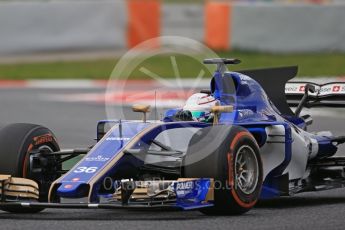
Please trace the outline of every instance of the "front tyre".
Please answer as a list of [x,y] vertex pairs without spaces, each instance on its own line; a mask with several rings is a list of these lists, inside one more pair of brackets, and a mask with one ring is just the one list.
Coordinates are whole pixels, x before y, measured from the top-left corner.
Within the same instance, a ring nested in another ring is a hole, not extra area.
[[233,215],[242,214],[250,210],[256,203],[260,196],[263,174],[259,148],[253,136],[244,128],[237,126],[215,126],[205,128],[196,133],[191,140],[185,157],[183,161],[183,176],[187,178],[214,178],[215,182],[214,201],[214,207],[202,209],[202,213],[213,215]]
[[[47,152],[55,152],[60,150],[59,146],[53,133],[48,129],[39,125],[20,123],[11,124],[0,129],[0,174],[7,174],[16,177],[27,178],[35,181],[39,184],[40,190],[40,195],[39,202],[46,202],[48,199],[48,194],[47,187],[49,187],[49,183],[58,177],[58,174],[52,176],[46,177],[41,174],[31,172],[30,167],[30,152],[37,150],[44,150]],[[14,208],[3,208],[4,211],[19,213],[35,213],[43,210],[44,209],[28,208]],[[49,169],[55,171],[59,168]]]

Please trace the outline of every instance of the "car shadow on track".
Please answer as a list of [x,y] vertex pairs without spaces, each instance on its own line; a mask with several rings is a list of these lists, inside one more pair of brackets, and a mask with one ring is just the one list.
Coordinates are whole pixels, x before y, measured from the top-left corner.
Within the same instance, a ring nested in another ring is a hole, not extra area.
[[132,221],[158,221],[171,220],[180,221],[197,219],[204,218],[208,217],[197,211],[184,212],[168,211],[138,211],[116,210],[66,210],[48,209],[40,213],[34,214],[22,214],[0,213],[0,220],[9,219],[34,220],[53,220],[88,221],[92,221],[99,220],[97,221],[108,220],[114,220],[118,221],[123,220]]
[[[172,211],[145,211],[111,210],[80,210],[47,209],[41,213],[35,214],[15,214],[0,212],[0,220],[18,219],[25,220],[48,220],[86,221],[95,221],[110,220],[118,221],[122,220],[131,221],[162,221],[166,220],[177,221],[184,221],[205,219],[214,217],[207,216],[197,211],[180,212]],[[260,211],[258,210],[269,209],[282,209],[306,207],[337,204],[345,204],[345,197],[287,197],[285,198],[279,198],[271,200],[267,200],[259,201],[255,208],[259,212],[250,212],[242,216],[243,218],[257,216]]]
[[269,200],[262,200],[257,203],[255,207],[260,209],[271,208],[281,209],[284,208],[284,209],[289,208],[295,208],[302,207],[328,205],[344,203],[345,205],[345,197],[283,197],[285,198],[280,198]]

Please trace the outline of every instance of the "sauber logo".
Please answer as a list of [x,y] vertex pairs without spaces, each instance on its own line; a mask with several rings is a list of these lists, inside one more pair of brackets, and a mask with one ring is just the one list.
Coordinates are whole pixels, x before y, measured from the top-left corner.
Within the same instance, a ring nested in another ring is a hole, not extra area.
[[320,91],[319,89],[320,94],[324,93],[328,93],[332,91],[332,88],[329,86],[323,86],[325,87],[321,87]]
[[241,74],[239,76],[241,81],[247,81],[251,79],[247,76],[242,74]]
[[333,86],[332,92],[339,92],[341,88],[339,85],[334,85],[336,86]]
[[128,141],[131,139],[128,137],[109,137],[105,139],[108,141]]
[[176,188],[176,190],[190,190],[194,188],[194,183],[192,181],[188,181],[186,182],[181,182],[177,183]]
[[98,157],[86,157],[85,160],[86,161],[92,162],[90,161],[97,162],[104,162],[109,160],[111,158],[101,156],[101,155],[96,156]]

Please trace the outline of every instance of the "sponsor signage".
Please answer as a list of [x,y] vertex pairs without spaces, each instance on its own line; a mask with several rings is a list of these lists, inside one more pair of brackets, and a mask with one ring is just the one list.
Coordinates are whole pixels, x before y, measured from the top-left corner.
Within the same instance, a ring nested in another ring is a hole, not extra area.
[[[321,85],[313,84],[316,90],[315,93],[309,93],[309,95],[314,96],[325,96],[330,95],[345,94],[345,83],[330,83],[319,86]],[[300,95],[304,94],[305,90],[306,83],[287,83],[285,89],[286,96],[287,95]]]

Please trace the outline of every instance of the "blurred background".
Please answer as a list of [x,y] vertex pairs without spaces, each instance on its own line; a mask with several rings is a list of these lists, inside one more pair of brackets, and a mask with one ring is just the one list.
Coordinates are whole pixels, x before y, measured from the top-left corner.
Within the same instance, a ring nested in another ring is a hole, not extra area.
[[[170,35],[186,37],[203,43],[223,57],[234,57],[242,59],[243,63],[235,68],[240,69],[273,66],[299,65],[299,76],[307,77],[330,76],[337,77],[345,75],[345,0],[236,0],[232,1],[200,0],[24,0],[0,0],[0,79],[12,80],[19,79],[107,79],[118,60],[126,51],[151,38]],[[167,78],[174,76],[169,62],[162,57],[155,56],[146,62],[154,71]],[[181,77],[193,78],[195,74],[189,71],[198,64],[192,63],[181,71]],[[148,77],[137,71],[131,77],[140,78]],[[184,62],[184,57],[180,57],[180,62]],[[153,49],[159,49],[159,43]]]

